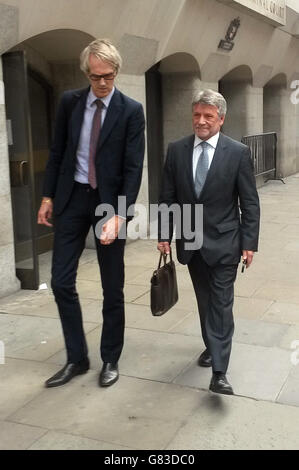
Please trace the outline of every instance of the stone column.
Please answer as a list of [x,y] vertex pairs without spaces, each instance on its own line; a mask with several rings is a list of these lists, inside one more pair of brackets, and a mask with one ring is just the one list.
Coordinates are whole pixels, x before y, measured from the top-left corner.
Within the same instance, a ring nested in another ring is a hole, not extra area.
[[296,124],[297,121],[296,116],[296,106],[291,102],[290,91],[283,86],[266,86],[264,90],[265,99],[264,100],[264,132],[277,132],[278,143],[277,152],[277,177],[284,177],[297,172],[296,142],[296,133],[297,135]]
[[258,134],[263,132],[263,89],[253,87],[249,82],[236,82],[232,81],[221,83],[221,92],[227,100],[228,110],[225,122],[223,128],[223,132],[234,139],[239,140],[245,135],[251,135]]
[[215,91],[219,91],[219,83],[216,81],[217,82],[205,81],[202,80],[200,83],[200,90],[210,89]]
[[[130,242],[130,227],[133,228],[133,224],[136,224],[140,237],[145,238],[147,237],[148,225],[149,198],[148,185],[148,164],[147,149],[145,149],[143,172],[141,185],[138,197],[136,203],[136,210],[137,208],[136,219],[129,225],[128,234],[128,242]],[[144,113],[146,118],[146,98],[145,75],[121,74],[116,78],[116,85],[119,90],[129,97],[134,99],[143,105]],[[138,205],[142,206],[139,214]],[[147,140],[145,135],[145,137],[145,143]],[[137,222],[140,222],[137,227]],[[146,210],[146,215],[144,211],[144,210]]]
[[11,205],[10,182],[9,167],[8,148],[6,126],[6,119],[4,95],[4,85],[2,77],[2,63],[0,57],[0,297],[11,294],[20,288],[20,281],[16,278],[15,269],[14,236],[13,231],[12,206]]
[[296,168],[296,172],[299,172],[299,103],[295,105],[296,109],[296,154],[297,156],[296,161],[297,159]]
[[[296,153],[295,151],[296,159],[296,173],[299,172],[299,82],[298,77],[296,77],[297,81],[296,82],[296,87],[295,89],[293,84],[292,88],[290,84],[290,99],[294,109],[295,115],[295,123],[296,129],[295,127],[296,148]],[[293,80],[291,80],[292,84]]]
[[191,103],[194,92],[202,88],[200,79],[198,74],[192,72],[190,73],[173,73],[163,75],[162,80],[163,111],[164,123],[163,128],[164,142],[165,155],[169,142],[175,141],[185,136],[192,134],[192,120]]
[[296,107],[291,101],[291,94],[289,89],[285,90],[282,90],[281,97],[282,107],[281,105],[282,116],[281,125],[282,123],[281,131],[279,149],[279,154],[280,172],[283,177],[296,173],[297,169],[296,140],[296,131],[297,133],[296,124],[297,123],[296,116]]

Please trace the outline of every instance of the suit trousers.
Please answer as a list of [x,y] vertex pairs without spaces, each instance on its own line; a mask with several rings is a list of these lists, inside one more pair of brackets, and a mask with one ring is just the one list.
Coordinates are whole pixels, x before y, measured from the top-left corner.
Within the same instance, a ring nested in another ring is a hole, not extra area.
[[234,283],[236,278],[238,265],[229,265],[219,264],[215,266],[209,266],[204,260],[199,250],[194,252],[188,267],[197,299],[203,339],[206,347],[211,355],[213,372],[219,372],[226,373],[228,366],[231,350],[234,327],[233,313],[234,291]]
[[[79,260],[85,246],[85,240],[91,226],[95,227],[100,218],[95,216],[95,210],[100,201],[98,191],[85,184],[75,183],[71,197],[64,211],[54,219],[54,240],[52,264],[52,277],[51,284],[61,321],[64,335],[68,362],[79,362],[87,357],[88,351],[83,328],[82,313],[76,286],[76,279]],[[124,316],[124,256],[125,240],[116,239],[111,245],[103,246],[96,237],[95,239],[97,255],[100,270],[103,292],[103,322],[100,351],[103,362],[118,362],[123,346],[125,321]]]

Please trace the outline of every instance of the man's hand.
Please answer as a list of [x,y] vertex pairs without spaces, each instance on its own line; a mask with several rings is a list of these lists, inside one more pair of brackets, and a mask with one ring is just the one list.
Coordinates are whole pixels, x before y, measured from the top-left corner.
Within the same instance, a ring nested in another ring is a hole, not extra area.
[[246,250],[242,250],[242,256],[243,260],[246,260],[246,270],[251,264],[253,259],[254,253],[254,251]]
[[44,197],[42,200],[40,208],[38,214],[37,223],[50,227],[54,226],[48,221],[52,218],[53,208],[53,202],[51,198]]
[[126,220],[122,218],[116,215],[117,216],[114,216],[110,219],[103,225],[102,232],[100,238],[100,243],[103,245],[108,245],[114,242],[114,241],[117,237],[122,226],[125,221]]
[[166,254],[166,255],[170,254],[170,246],[169,242],[159,242],[157,246],[157,248],[162,254]]

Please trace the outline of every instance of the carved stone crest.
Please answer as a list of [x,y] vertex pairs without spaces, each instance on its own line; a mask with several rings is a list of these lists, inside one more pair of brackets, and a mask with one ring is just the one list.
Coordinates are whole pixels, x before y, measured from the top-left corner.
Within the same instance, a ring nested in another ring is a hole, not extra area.
[[232,41],[235,39],[236,35],[241,23],[240,18],[238,17],[231,21],[231,22],[226,33],[225,40],[221,40],[218,46],[218,48],[224,49],[225,50],[230,51],[232,50],[234,46],[234,42]]

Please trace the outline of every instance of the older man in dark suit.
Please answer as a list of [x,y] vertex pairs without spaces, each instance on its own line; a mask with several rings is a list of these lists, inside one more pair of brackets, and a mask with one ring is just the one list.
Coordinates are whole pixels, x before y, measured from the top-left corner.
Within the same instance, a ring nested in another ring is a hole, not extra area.
[[[234,284],[241,255],[247,268],[251,265],[254,253],[258,246],[259,224],[259,200],[256,188],[250,151],[248,147],[220,133],[226,115],[226,101],[222,95],[212,90],[206,90],[198,93],[194,98],[192,105],[192,113],[194,134],[169,145],[165,166],[160,201],[168,206],[178,204],[181,209],[181,217],[176,222],[182,224],[182,236],[176,240],[178,260],[188,266],[197,299],[203,339],[207,349],[199,356],[198,365],[205,367],[212,367],[213,373],[209,389],[216,393],[233,394],[233,390],[226,377],[230,355],[234,325],[233,316]],[[195,208],[197,204],[202,204],[202,238],[198,233],[192,243],[184,235],[183,217],[184,205],[191,207],[191,222],[194,229],[196,214]],[[161,233],[164,224],[160,224],[160,231],[158,249],[163,253],[169,253],[173,230],[173,219],[169,218],[169,235]],[[202,245],[196,247],[196,240],[202,239]]]
[[[101,342],[101,354],[103,365],[99,379],[99,385],[105,387],[112,385],[119,378],[118,361],[123,347],[124,335],[124,259],[125,237],[118,236],[122,225],[126,223],[127,208],[135,203],[141,182],[144,153],[144,115],[142,105],[126,96],[114,87],[114,80],[121,66],[121,58],[116,48],[107,40],[95,40],[81,53],[81,68],[89,80],[90,87],[80,90],[68,91],[63,94],[58,110],[54,139],[46,171],[42,201],[38,216],[38,223],[51,226],[49,219],[55,214],[55,235],[54,240],[51,284],[61,319],[67,352],[67,363],[59,372],[46,381],[46,388],[63,385],[77,375],[85,373],[89,369],[88,350],[83,329],[82,314],[76,287],[76,278],[79,259],[84,248],[85,240],[91,226],[96,230],[100,218],[94,214],[99,204],[109,205],[113,214],[103,225],[101,235],[96,238],[96,249],[100,269],[103,291],[103,324]],[[118,206],[119,195],[125,197],[125,204]]]

